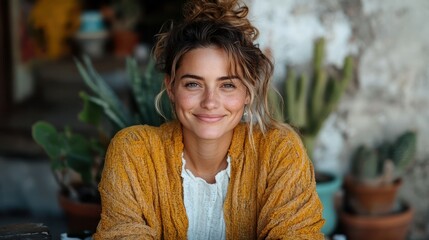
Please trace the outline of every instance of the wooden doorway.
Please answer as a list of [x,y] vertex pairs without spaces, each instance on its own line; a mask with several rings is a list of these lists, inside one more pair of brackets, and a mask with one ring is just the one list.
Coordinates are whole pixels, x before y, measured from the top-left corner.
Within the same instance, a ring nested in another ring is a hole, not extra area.
[[10,26],[10,11],[9,0],[0,0],[0,116],[4,115],[10,110],[12,103],[12,69],[11,48],[11,44],[10,40],[11,35]]

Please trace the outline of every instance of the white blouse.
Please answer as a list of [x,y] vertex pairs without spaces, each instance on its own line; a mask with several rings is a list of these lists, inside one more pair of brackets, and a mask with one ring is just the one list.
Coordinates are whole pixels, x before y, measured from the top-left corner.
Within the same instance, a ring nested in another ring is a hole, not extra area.
[[207,183],[204,179],[194,176],[191,171],[185,168],[186,162],[182,154],[182,170],[181,175],[183,179],[184,201],[189,224],[187,235],[189,240],[211,239],[215,240],[226,239],[226,230],[223,212],[223,206],[230,177],[230,156],[227,157],[227,168],[216,174],[215,178],[216,182],[212,184]]

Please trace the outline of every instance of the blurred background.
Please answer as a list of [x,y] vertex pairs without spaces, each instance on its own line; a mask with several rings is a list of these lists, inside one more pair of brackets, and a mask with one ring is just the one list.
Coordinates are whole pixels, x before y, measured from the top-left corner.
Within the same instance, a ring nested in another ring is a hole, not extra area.
[[[429,26],[426,22],[429,11],[429,2],[425,0],[324,0],[246,0],[252,22],[260,31],[258,43],[275,61],[274,85],[282,92],[290,66],[302,73],[312,67],[314,41],[322,37],[325,41],[324,62],[334,68],[342,68],[345,56],[352,56],[354,61],[351,81],[345,89],[337,105],[327,117],[316,136],[312,159],[318,171],[329,171],[343,179],[350,174],[355,150],[362,145],[375,148],[384,142],[392,142],[405,131],[413,131],[417,135],[415,153],[401,175],[402,183],[397,198],[409,205],[414,211],[407,233],[407,239],[429,239],[429,98]],[[72,0],[1,0],[0,5],[0,226],[13,223],[40,222],[48,226],[55,239],[60,233],[67,232],[67,220],[57,198],[60,188],[51,170],[50,160],[43,148],[36,144],[31,135],[31,126],[39,120],[46,120],[59,129],[69,126],[76,132],[86,135],[97,135],[97,130],[77,118],[84,105],[78,92],[88,89],[76,67],[74,57],[89,56],[97,72],[121,99],[129,100],[131,93],[125,58],[132,55],[143,71],[148,64],[155,35],[167,20],[181,21],[184,0],[96,0],[92,1]],[[345,232],[346,220],[339,217],[334,229],[329,235]],[[340,188],[335,195],[337,215],[341,213],[344,191]]]

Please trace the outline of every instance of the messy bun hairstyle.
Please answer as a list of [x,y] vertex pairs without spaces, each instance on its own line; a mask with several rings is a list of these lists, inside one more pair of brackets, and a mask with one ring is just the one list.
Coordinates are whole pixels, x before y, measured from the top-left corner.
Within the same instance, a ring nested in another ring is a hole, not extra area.
[[[273,64],[264,54],[254,42],[258,35],[258,30],[247,20],[248,10],[247,6],[238,3],[238,0],[191,0],[184,6],[184,14],[185,18],[182,23],[176,26],[171,25],[167,30],[158,34],[156,44],[153,50],[157,66],[160,71],[170,76],[171,80],[169,84],[174,85],[176,71],[179,67],[183,56],[188,52],[194,49],[215,46],[223,49],[227,54],[230,60],[231,71],[236,71],[239,69],[242,76],[242,80],[250,97],[250,102],[247,107],[247,120],[252,134],[253,126],[256,122],[264,133],[271,126],[276,124],[270,113],[268,105],[268,93],[273,70]],[[157,109],[162,114],[159,107],[160,98],[165,90],[165,85],[164,88],[157,97]]]

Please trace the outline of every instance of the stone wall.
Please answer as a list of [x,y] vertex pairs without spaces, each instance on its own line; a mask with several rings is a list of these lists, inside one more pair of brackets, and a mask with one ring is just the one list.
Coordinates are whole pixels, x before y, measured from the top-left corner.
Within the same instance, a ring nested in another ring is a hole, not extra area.
[[429,222],[429,204],[417,204],[422,199],[429,199],[429,168],[420,166],[427,166],[429,161],[429,100],[429,26],[426,22],[429,11],[429,0],[382,0],[378,1],[366,0],[247,0],[250,10],[253,22],[260,30],[259,42],[262,48],[271,48],[275,62],[275,79],[276,85],[285,77],[285,64],[299,65],[308,63],[311,58],[313,40],[323,35],[327,40],[327,62],[340,66],[344,56],[350,53],[356,56],[359,60],[356,73],[356,78],[343,98],[337,111],[328,118],[320,134],[314,155],[315,164],[318,169],[328,169],[344,174],[348,169],[350,155],[357,145],[364,143],[369,145],[378,143],[385,139],[391,139],[406,130],[413,129],[418,133],[417,162],[406,177],[403,195],[417,207],[417,224],[421,227]]

